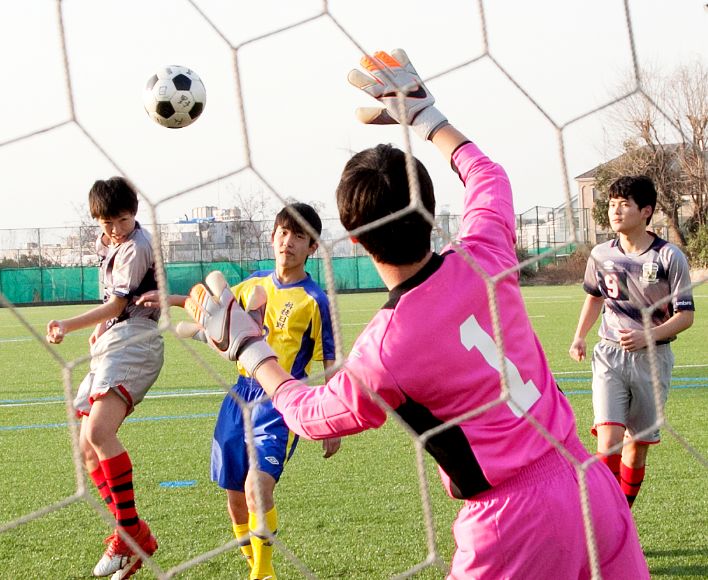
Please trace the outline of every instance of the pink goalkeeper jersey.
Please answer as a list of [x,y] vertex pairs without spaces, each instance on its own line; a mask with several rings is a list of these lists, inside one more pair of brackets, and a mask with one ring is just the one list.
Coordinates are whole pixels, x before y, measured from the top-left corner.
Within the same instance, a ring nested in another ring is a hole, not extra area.
[[[484,281],[470,265],[471,261],[492,276],[515,266],[515,219],[509,181],[502,167],[492,162],[471,142],[458,147],[452,157],[453,166],[465,184],[465,207],[457,251],[448,248],[440,255],[435,254],[420,272],[391,291],[388,302],[374,317],[355,343],[346,365],[326,385],[314,388],[291,381],[282,386],[274,397],[274,403],[292,430],[312,439],[351,434],[383,425],[387,416],[377,399],[394,409],[419,435],[453,419],[463,418],[429,438],[426,448],[439,464],[442,481],[453,498],[469,498],[508,479],[552,449],[550,444],[522,414],[526,411],[560,443],[576,432],[573,413],[564,395],[558,389],[542,349],[530,324],[514,272],[495,284],[505,352],[504,366],[500,361],[494,341],[490,301]],[[501,372],[504,367],[513,401],[496,403],[501,395]]]

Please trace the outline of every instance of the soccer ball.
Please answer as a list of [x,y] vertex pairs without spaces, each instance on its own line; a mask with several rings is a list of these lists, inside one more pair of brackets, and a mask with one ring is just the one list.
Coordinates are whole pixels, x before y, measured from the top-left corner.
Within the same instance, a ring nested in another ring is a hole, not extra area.
[[202,113],[206,103],[206,93],[204,85],[198,75],[186,66],[169,65],[162,68],[148,80],[143,95],[144,106],[150,118],[160,125],[170,128],[179,128],[188,126],[196,120]]

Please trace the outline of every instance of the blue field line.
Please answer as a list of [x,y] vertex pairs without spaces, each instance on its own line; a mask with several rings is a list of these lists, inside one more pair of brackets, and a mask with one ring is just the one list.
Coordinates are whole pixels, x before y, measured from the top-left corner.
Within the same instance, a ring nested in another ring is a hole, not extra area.
[[[704,388],[708,387],[708,383],[703,384],[677,385],[671,385],[671,390],[684,390],[689,389]],[[563,390],[563,392],[566,396],[571,395],[584,395],[592,393],[591,389],[582,389],[578,390]]]
[[[218,413],[204,413],[200,414],[174,415],[147,417],[130,417],[125,420],[126,423],[148,422],[170,420],[194,419],[209,418],[216,417]],[[0,426],[0,431],[14,431],[38,429],[67,428],[68,423],[51,423],[49,424],[21,425],[13,426]],[[708,387],[708,382],[699,384],[672,385],[671,390],[681,390],[703,388]],[[566,396],[577,395],[589,395],[592,391],[589,389],[581,389],[577,390],[564,390],[563,392]],[[706,378],[698,378],[690,377],[676,380],[693,381],[706,381]],[[570,379],[561,379],[557,382],[579,382],[584,379]],[[194,391],[200,393],[205,391]]]
[[50,397],[42,397],[27,399],[0,399],[0,404],[20,404],[29,403],[52,402],[57,402],[65,400],[63,396],[52,396]]
[[159,486],[165,488],[175,488],[192,487],[197,485],[197,480],[178,480],[176,481],[164,481],[159,483]]

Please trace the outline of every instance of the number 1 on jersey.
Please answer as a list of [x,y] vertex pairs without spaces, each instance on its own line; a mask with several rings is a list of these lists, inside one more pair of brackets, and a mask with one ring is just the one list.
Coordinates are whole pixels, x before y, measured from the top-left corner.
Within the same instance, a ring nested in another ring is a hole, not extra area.
[[[479,324],[475,316],[471,315],[460,327],[460,335],[462,344],[468,351],[477,348],[489,366],[501,373],[501,362],[498,355],[496,345],[493,339]],[[523,413],[528,411],[542,395],[532,380],[524,383],[519,371],[512,361],[505,355],[504,359],[507,371],[509,392],[511,397],[516,404],[507,401],[507,405],[516,417],[521,417]]]

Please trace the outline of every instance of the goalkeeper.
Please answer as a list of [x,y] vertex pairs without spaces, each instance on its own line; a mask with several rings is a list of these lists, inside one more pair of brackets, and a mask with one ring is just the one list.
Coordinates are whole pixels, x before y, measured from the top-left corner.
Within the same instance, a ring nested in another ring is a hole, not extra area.
[[[543,351],[533,331],[520,294],[515,249],[515,221],[510,184],[503,168],[489,159],[433,106],[435,102],[402,50],[364,57],[361,63],[368,73],[352,70],[348,81],[379,101],[383,108],[358,109],[358,119],[371,124],[405,123],[424,140],[432,142],[449,162],[465,186],[464,212],[458,240],[440,254],[431,252],[431,220],[436,208],[432,183],[424,166],[413,158],[422,207],[428,214],[406,211],[411,201],[405,153],[389,145],[379,145],[354,155],[344,168],[336,193],[340,217],[347,231],[357,230],[357,239],[370,254],[390,297],[357,339],[344,366],[323,386],[311,388],[281,369],[261,336],[261,330],[212,276],[193,289],[185,307],[204,330],[211,345],[228,359],[238,358],[268,392],[290,428],[305,437],[316,439],[353,434],[383,425],[387,417],[382,401],[420,435],[436,430],[426,441],[426,448],[439,464],[440,475],[449,496],[464,501],[453,528],[457,546],[448,578],[590,578],[592,571],[581,507],[578,474],[571,462],[592,462],[585,472],[600,574],[606,578],[648,578],[648,570],[629,509],[609,469],[592,458],[579,441],[571,406],[557,387]],[[363,232],[360,227],[400,211],[396,220]],[[498,335],[493,325],[495,304],[500,305]],[[500,398],[503,376],[510,398]],[[493,295],[482,274],[494,278]],[[496,347],[504,346],[503,367]]]
[[[223,402],[217,420],[212,443],[211,478],[227,492],[227,505],[234,533],[249,564],[251,579],[276,578],[272,563],[272,537],[277,531],[277,512],[274,500],[274,490],[286,462],[295,450],[299,438],[289,430],[282,417],[244,366],[238,364],[239,379]],[[322,361],[325,371],[333,366],[335,357],[334,342],[327,296],[305,270],[306,261],[317,249],[318,243],[294,217],[295,211],[308,225],[313,234],[321,235],[322,223],[317,213],[309,204],[295,203],[283,208],[276,216],[272,236],[275,270],[255,272],[232,290],[241,305],[247,305],[255,290],[265,290],[268,306],[260,312],[260,324],[266,323],[268,343],[278,352],[279,363],[294,376],[304,380],[309,374],[312,360]],[[242,404],[257,403],[251,413],[258,464],[257,469],[250,469]],[[326,459],[338,451],[341,441],[336,437],[323,440],[323,454]],[[158,293],[152,292],[140,297],[139,304],[158,305]],[[167,301],[174,306],[183,306],[186,296],[170,295]],[[263,302],[251,298],[249,307],[257,313]],[[260,492],[265,522],[259,522],[258,496]],[[223,288],[229,292],[222,275]]]

